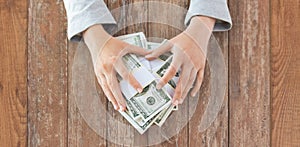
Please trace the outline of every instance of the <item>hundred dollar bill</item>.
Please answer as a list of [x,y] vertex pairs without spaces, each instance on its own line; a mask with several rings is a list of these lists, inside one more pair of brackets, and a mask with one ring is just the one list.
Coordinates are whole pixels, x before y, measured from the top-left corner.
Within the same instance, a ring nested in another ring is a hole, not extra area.
[[140,134],[142,134],[147,131],[147,130],[154,122],[157,118],[157,115],[151,118],[142,125],[139,125],[129,114],[128,110],[126,111],[119,111],[122,116],[137,130]]
[[128,115],[130,115],[130,117],[134,119],[134,122],[135,120],[138,124],[138,125],[142,126],[146,123],[148,122],[144,120],[141,115],[137,108],[128,100],[126,100],[126,104],[127,108],[128,112],[127,110]]
[[[151,69],[150,71],[152,72],[155,71],[165,63],[165,62],[172,54],[171,52],[167,52],[163,54],[158,57],[157,59],[149,61],[149,62]],[[166,40],[165,39],[162,43],[148,42],[147,43],[147,49],[149,50],[153,50],[158,48],[162,45],[168,41]]]
[[[147,130],[154,122],[158,116],[158,114],[164,109],[168,108],[171,104],[171,96],[163,89],[157,90],[156,85],[155,78],[152,73],[148,71],[145,67],[145,63],[141,63],[140,58],[132,54],[127,54],[122,58],[128,70],[132,72],[133,75],[137,80],[143,86],[143,90],[141,93],[137,93],[137,91],[131,87],[127,81],[123,80],[118,76],[120,83],[121,90],[126,99],[127,105],[127,111],[124,112],[120,111],[121,114],[141,133]],[[130,44],[142,47],[146,47],[147,42],[142,41],[146,40],[144,35],[141,33],[137,33],[128,35],[122,36],[117,38]]]
[[156,89],[156,82],[154,81],[146,87],[144,88],[142,92],[137,94],[133,97],[129,99],[130,103],[132,103],[133,104],[135,108],[137,108],[144,120],[144,121],[148,121],[162,110],[166,108],[171,105],[171,98],[167,92],[162,89]]
[[[163,76],[166,69],[167,68],[168,68],[172,59],[172,57],[171,59],[172,54],[170,51],[159,56],[158,59],[157,59],[150,61],[151,71],[155,73],[156,72],[158,72],[156,76],[156,78],[160,78]],[[162,125],[171,113],[173,111],[179,110],[178,109],[178,105],[176,106],[171,106],[161,111],[158,115],[159,115],[155,122],[155,124],[161,127]],[[169,93],[172,97],[174,93],[174,89],[176,86],[177,81],[178,83],[178,74],[177,72],[177,77],[174,77],[165,87],[168,93]],[[161,43],[147,42],[147,49],[152,50],[157,48],[164,44],[167,40],[165,40]],[[170,85],[171,84],[173,85]]]
[[174,109],[174,107],[176,106],[172,105],[167,108],[163,110],[159,113],[157,118],[156,119],[154,123],[160,127],[161,127],[166,120]]
[[129,100],[126,100],[127,111],[125,112],[140,126],[142,126],[146,124],[147,123],[141,116],[138,110],[136,110],[138,109],[134,107]]
[[[143,32],[140,32],[136,33],[120,36],[116,38],[118,39],[128,43],[132,45],[138,46],[142,48],[147,48],[147,41],[145,36]],[[134,55],[133,56],[137,57],[138,60],[148,69],[150,68],[150,64],[148,60],[147,60],[143,57],[138,56]]]
[[[127,69],[128,70],[132,73],[136,80],[141,84],[143,88],[150,84],[155,78],[148,70],[138,59],[136,55],[132,54],[128,54],[122,57],[123,60]],[[134,45],[141,47],[146,47],[146,39],[143,33],[141,32],[139,33],[131,34],[118,37],[116,38],[118,39],[128,43]],[[130,82],[120,79],[119,78],[120,83],[120,87],[126,99],[127,98],[128,99],[132,97],[138,93],[137,90],[132,87],[129,83]]]
[[147,42],[147,49],[150,50],[151,50],[155,49],[159,47],[161,43],[151,42]]
[[137,119],[141,116],[138,110],[131,104],[129,100],[125,99],[126,100],[126,104],[128,112],[128,113],[132,118]]
[[[166,120],[174,109],[174,111],[178,110],[178,106],[171,106],[165,109],[161,112],[160,112],[158,117],[154,123],[160,127],[161,127]],[[175,76],[169,81],[168,82],[163,88],[173,97],[177,82],[178,82],[179,74],[179,72],[177,72]],[[170,65],[172,60],[172,56],[168,56],[170,57],[164,63],[155,73],[156,77],[159,78],[163,77],[166,71]]]
[[134,45],[144,48],[148,47],[147,46],[147,41],[145,36],[143,32],[137,32],[139,33],[135,33],[121,36],[115,37],[118,39],[128,43]]
[[[169,93],[171,97],[173,97],[176,86],[177,83],[179,78],[180,72],[181,71],[177,72],[175,76],[169,81],[167,82],[169,83],[164,86],[164,87],[168,93]],[[156,70],[154,74],[155,77],[161,79],[159,78],[163,77],[166,71],[169,67],[172,61],[172,56],[170,56],[159,69]]]
[[[123,57],[123,59],[124,63],[127,68],[127,70],[129,70],[136,80],[140,83],[143,88],[150,84],[155,78],[139,61],[130,54]],[[123,93],[125,97],[125,98],[129,99],[138,93],[136,89],[135,89],[130,85],[128,81],[121,79],[119,79],[120,88]]]

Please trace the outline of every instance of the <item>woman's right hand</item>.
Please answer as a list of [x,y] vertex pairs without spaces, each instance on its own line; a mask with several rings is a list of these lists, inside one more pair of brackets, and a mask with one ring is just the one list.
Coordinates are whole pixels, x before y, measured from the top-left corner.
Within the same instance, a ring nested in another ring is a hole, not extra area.
[[123,41],[117,39],[113,37],[106,32],[101,25],[94,25],[87,29],[83,34],[84,40],[90,51],[92,57],[94,68],[95,73],[99,83],[108,99],[113,105],[116,110],[122,110],[122,111],[126,110],[126,102],[121,92],[118,80],[116,75],[118,74],[125,80],[129,82],[138,92],[142,92],[143,88],[140,84],[134,77],[127,69],[123,62],[122,57],[127,54],[131,53],[144,56],[150,52],[146,50],[137,46],[131,45]]

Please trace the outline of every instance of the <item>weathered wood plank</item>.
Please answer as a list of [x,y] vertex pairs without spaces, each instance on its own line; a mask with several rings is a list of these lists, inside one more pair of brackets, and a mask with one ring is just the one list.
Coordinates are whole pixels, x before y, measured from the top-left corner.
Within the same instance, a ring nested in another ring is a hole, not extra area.
[[256,0],[248,1],[230,0],[229,3],[232,17],[234,25],[232,29],[229,33],[229,97],[230,97],[229,102],[229,146],[270,146],[270,66],[270,46],[269,27],[270,23],[269,2],[268,0]]
[[29,0],[29,22],[28,45],[28,115],[28,146],[67,146],[67,66],[67,53],[66,30],[66,21],[64,13],[65,12],[62,1],[58,1],[44,0],[40,1],[36,0]]
[[[181,33],[184,29],[184,23],[185,13],[184,9],[187,9],[188,1],[184,0],[166,0],[160,1],[162,0],[156,0],[155,4],[151,1],[149,2],[148,11],[148,17],[149,21],[155,21],[148,23],[148,32],[147,36],[150,41],[156,42],[160,42],[164,39],[170,39]],[[175,136],[166,139],[165,137],[170,137],[172,131],[167,129],[181,129],[183,121],[184,122],[188,120],[179,120],[175,122],[167,122],[163,125],[167,125],[166,129],[160,130],[150,130],[149,142],[153,144],[153,135],[161,136],[161,140],[167,140],[159,144],[153,146],[157,147],[186,146],[188,145],[188,124],[182,128],[178,134],[174,134]],[[175,111],[172,113],[177,113],[172,120],[181,119],[188,119],[188,102],[187,98],[182,105],[179,105],[179,111]],[[181,9],[175,9],[179,7]],[[176,116],[182,116],[179,118]],[[152,131],[157,131],[156,133]]]
[[[197,108],[192,118],[189,123],[189,147],[198,146],[228,146],[228,94],[226,90],[222,104],[217,116],[211,125],[203,132],[199,131],[199,127],[203,122],[202,118],[208,106],[208,102],[212,100],[211,93],[211,73],[209,63],[207,61],[205,72],[205,78],[202,85],[200,92],[198,104]],[[216,58],[224,58],[225,71],[223,71],[227,73],[222,73],[222,75],[228,75],[228,32],[222,32],[218,33],[214,33],[215,39],[217,40],[222,51],[219,55],[223,57],[215,57],[209,60],[216,60]],[[216,50],[219,48],[209,48]],[[212,43],[216,43],[213,40]],[[219,97],[218,100],[222,100]],[[224,83],[228,83],[227,81]],[[208,56],[211,57],[211,55]],[[223,87],[226,88],[228,87]],[[218,108],[213,108],[216,109]],[[215,118],[210,118],[213,119]]]
[[[129,34],[139,32],[144,32],[144,33],[147,37],[148,32],[147,23],[143,23],[149,21],[148,20],[147,15],[149,10],[148,9],[148,2],[145,0],[128,0],[126,4],[130,4],[129,5],[127,8],[125,19],[126,19],[126,34]],[[131,130],[134,130],[133,134],[129,134],[128,133],[128,137],[131,135],[133,135],[134,136],[131,144],[133,146],[147,146],[148,142],[148,131],[141,135],[134,129]],[[132,24],[132,22],[142,22],[142,23],[138,23],[131,26],[128,24]],[[127,123],[127,124],[131,125],[128,123]]]
[[[147,144],[147,137],[146,139],[147,134],[141,135],[133,128],[125,128],[119,127],[123,124],[125,124],[130,125],[118,112],[114,110],[112,105],[109,102],[107,111],[111,117],[108,117],[107,122],[108,126],[107,135],[107,141],[108,146],[121,146],[125,145],[126,146],[130,145],[130,146],[142,144]],[[145,4],[141,3],[140,7],[137,7],[127,6],[135,2],[143,2],[140,0],[130,0],[128,1],[120,0],[118,1],[107,1],[107,4],[119,26],[119,31],[116,33],[112,35],[116,36],[123,35],[140,31],[145,31],[146,26],[142,24],[130,26],[128,24],[135,20],[133,19],[147,19],[147,17],[140,17],[144,14],[146,14],[144,5]],[[114,123],[113,124],[110,122],[118,122],[118,124]]]
[[278,1],[271,1],[271,14],[272,12],[271,18],[272,22],[271,25],[271,51],[272,55],[271,66],[272,71],[271,80],[272,88],[271,92],[272,98],[272,138],[271,142],[272,146],[299,146],[300,144],[299,137],[300,139],[300,81],[300,50],[299,48],[300,44],[299,40],[300,36],[300,0],[290,0],[286,1],[280,0]]
[[[87,123],[80,112],[79,108],[78,108],[72,87],[72,67],[74,63],[74,60],[75,52],[78,51],[78,43],[70,42],[69,41],[68,48],[68,146],[73,146],[82,147],[89,146],[93,147],[94,146],[98,146],[105,147],[106,145],[106,140],[97,134],[93,129]],[[100,99],[104,106],[105,104],[106,106],[106,99],[104,95],[104,94],[99,91]],[[102,127],[105,128],[105,126]]]
[[26,146],[27,142],[26,133],[27,135],[27,55],[27,26],[28,26],[27,22],[28,18],[27,5],[27,1],[9,1],[1,0],[0,3],[0,68],[0,131],[1,133],[0,138],[1,146]]
[[[107,117],[107,146],[115,147],[119,147],[124,146],[120,143],[122,142],[121,140],[122,138],[121,134],[124,135],[124,130],[114,123],[113,124],[110,122],[115,122],[124,123],[127,121],[115,110],[110,102],[107,102],[107,109],[108,115],[112,116],[111,117]],[[120,24],[124,24],[126,23],[126,19],[124,17],[126,13],[126,10],[124,9],[120,9],[118,8],[126,4],[126,2],[122,0],[117,0],[119,1],[107,1],[107,5],[110,10],[113,11],[112,13],[116,21]],[[117,34],[114,34],[115,36],[127,34],[125,29],[121,29]]]

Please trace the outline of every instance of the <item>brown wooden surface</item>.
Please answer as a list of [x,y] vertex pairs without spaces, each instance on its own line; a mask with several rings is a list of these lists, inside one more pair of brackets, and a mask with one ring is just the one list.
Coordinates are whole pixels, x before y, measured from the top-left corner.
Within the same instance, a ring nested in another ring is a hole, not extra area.
[[[134,21],[146,22],[148,17],[147,18],[148,13],[147,9],[148,9],[147,5],[147,1],[139,0],[128,0],[126,4],[139,3],[140,3],[140,7],[136,7],[130,6],[125,9],[126,10],[125,23],[126,25],[131,22]],[[148,132],[147,132],[142,135],[138,135],[140,134],[136,131],[133,132],[134,131],[122,130],[126,132],[132,132],[134,133],[123,133],[127,135],[123,135],[123,136],[130,138],[130,136],[133,136],[133,139],[128,143],[128,141],[123,141],[125,145],[125,143],[129,144],[131,146],[136,146],[140,144],[144,144],[147,145],[148,143]],[[116,34],[116,36],[122,34],[128,34],[138,32],[144,32],[147,36],[148,32],[147,23],[138,23],[140,24],[135,24],[131,26],[124,28],[124,31],[119,34]],[[127,122],[128,121],[123,118],[123,122]],[[122,17],[120,17],[119,21],[121,21]],[[121,128],[118,129],[120,130],[119,132],[123,129]],[[109,1],[106,3],[110,3]]]
[[229,115],[229,144],[232,146],[270,146],[270,76],[270,34],[269,29],[270,15],[269,10],[270,6],[268,0],[257,0],[247,1],[231,0],[230,5],[234,26],[229,35]]
[[295,147],[300,145],[300,47],[299,49],[300,43],[299,39],[300,35],[300,0],[280,0],[276,1],[272,1],[271,18],[271,24],[272,28],[271,33],[272,60],[271,65],[272,72],[271,76],[272,88],[272,136],[272,146],[280,147],[285,146],[291,146]]
[[28,50],[28,146],[67,146],[67,114],[68,110],[67,91],[67,55],[66,24],[65,13],[62,1],[55,2],[50,0],[29,0],[29,11]]
[[[255,0],[249,1],[229,0],[229,6],[234,25],[231,31],[227,32],[215,33],[223,50],[228,76],[228,93],[216,120],[205,132],[198,133],[199,118],[203,113],[205,107],[199,107],[191,120],[176,137],[172,137],[170,141],[154,146],[188,146],[192,147],[207,146],[299,146],[300,132],[300,53],[299,45],[300,31],[300,0],[280,0],[276,1],[266,0]],[[90,128],[82,117],[70,92],[71,72],[71,67],[77,43],[67,43],[66,34],[66,17],[62,0],[56,1],[44,0],[40,1],[34,0],[22,1],[0,0],[0,87],[0,138],[1,146],[120,146],[106,140],[99,136]],[[124,8],[114,14],[115,19],[125,24],[135,19],[146,21],[150,18],[149,1],[143,0],[118,0],[114,1],[106,0],[108,7],[114,9],[125,4],[136,2],[143,2],[143,7],[135,7],[131,12]],[[181,32],[177,29],[166,25],[154,23],[141,23],[126,28],[116,33],[119,35],[142,31],[149,37],[171,38]],[[137,134],[129,134],[117,126],[110,126],[117,133],[115,139],[120,140],[128,136],[135,135],[130,143],[134,145],[138,142],[148,143],[147,133],[142,137]],[[205,104],[209,93],[209,78],[210,74],[207,70],[205,79],[201,90],[202,94],[199,100]],[[121,122],[127,123],[125,119],[113,110],[111,104],[107,103],[108,113]],[[163,0],[187,8],[189,4],[188,0]],[[170,18],[176,15],[178,21],[184,17],[173,14],[167,14],[160,10],[164,17]],[[102,101],[105,101],[105,96],[100,92]],[[112,133],[112,130],[107,130],[107,133]],[[107,119],[107,125],[111,122]]]
[[[211,82],[209,77],[211,76],[209,70],[209,65],[207,62],[205,76],[206,77],[201,88],[199,100],[197,108],[192,118],[189,123],[189,145],[190,147],[199,146],[228,146],[228,127],[229,129],[228,122],[228,97],[227,90],[223,101],[223,103],[217,118],[215,120],[208,129],[203,132],[199,132],[199,124],[200,126],[202,116],[205,111],[206,107],[207,109],[207,104],[209,101],[210,96],[211,92],[210,93],[211,88],[209,83]],[[228,62],[228,33],[224,32],[226,33],[214,33],[215,36],[218,41],[223,53],[223,57],[225,62],[226,68],[227,70]],[[228,73],[224,73],[224,75],[228,75]],[[206,103],[204,104],[201,103]]]
[[4,0],[0,0],[0,142],[1,146],[26,146],[27,142],[27,71],[27,29],[28,25],[27,23],[28,17],[27,8],[28,6],[26,1],[8,2]]
[[[185,26],[181,25],[176,26],[181,28],[175,28],[175,26],[170,26],[165,24],[155,23],[148,23],[147,28],[148,26],[148,31],[147,36],[151,41],[155,42],[159,42],[163,41],[164,38],[169,39],[176,36],[177,35],[181,32],[180,30]],[[149,8],[148,18],[149,20],[153,20],[151,17],[155,17],[157,19],[153,19],[156,20],[163,20],[163,17],[168,18],[169,24],[172,24],[172,22],[183,22],[184,20],[184,14],[180,13],[181,11],[177,10],[177,11],[172,9],[172,6],[168,6],[167,9],[165,5],[157,6],[158,5],[153,5],[149,3],[148,10]],[[180,130],[178,134],[172,137],[168,140],[162,143],[154,146],[157,147],[163,147],[184,146],[188,146],[188,124]],[[183,1],[161,0],[156,0],[157,2],[161,2],[170,3],[174,5],[177,5],[181,7],[185,7],[188,6],[188,1]],[[166,122],[166,126],[167,125],[174,129],[180,127],[181,122],[181,118],[186,120],[188,118],[182,117],[179,119],[178,117],[178,122]],[[177,112],[178,114],[179,112],[181,116],[188,116],[188,109],[184,109],[184,107],[183,106],[178,109],[182,110]],[[181,105],[186,105],[185,106],[185,108],[188,108],[188,100],[185,100],[187,101]],[[151,132],[151,134],[161,134],[160,129],[159,131],[155,133]],[[175,15],[177,16],[175,17],[171,17]],[[150,135],[149,138],[151,138]],[[157,7],[152,7],[155,6]]]
[[[72,70],[71,70],[73,63],[75,52],[77,48],[78,43],[70,42],[68,45],[68,97],[68,146],[98,146],[105,147],[106,145],[106,141],[94,132],[88,125],[82,117],[76,103],[76,101],[72,92],[72,85],[71,81],[72,75]],[[105,99],[103,95],[103,93],[98,93],[100,94],[102,99]]]

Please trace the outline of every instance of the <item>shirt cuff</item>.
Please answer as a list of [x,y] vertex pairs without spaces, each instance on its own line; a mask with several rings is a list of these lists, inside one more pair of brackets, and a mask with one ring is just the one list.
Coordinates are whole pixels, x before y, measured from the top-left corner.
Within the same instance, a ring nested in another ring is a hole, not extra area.
[[213,31],[225,31],[230,30],[232,26],[232,22],[228,7],[226,1],[214,0],[205,0],[207,1],[199,0],[192,0],[190,4],[190,7],[185,18],[185,25],[188,26],[192,17],[201,15],[202,16],[206,16],[211,17],[216,19],[216,22]]
[[116,22],[111,14],[109,10],[106,6],[102,4],[102,7],[99,7],[99,5],[96,5],[92,4],[87,6],[82,10],[81,11],[77,11],[77,13],[72,13],[72,16],[68,16],[68,39],[72,41],[80,41],[82,37],[82,32],[89,28],[90,27],[97,24],[108,25],[112,25],[116,24]]

